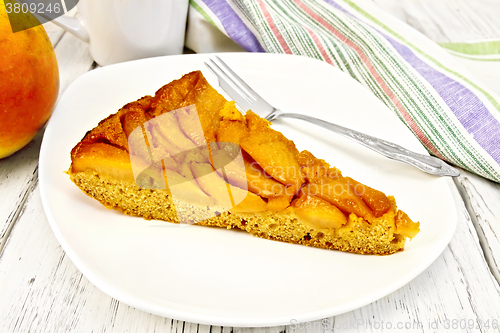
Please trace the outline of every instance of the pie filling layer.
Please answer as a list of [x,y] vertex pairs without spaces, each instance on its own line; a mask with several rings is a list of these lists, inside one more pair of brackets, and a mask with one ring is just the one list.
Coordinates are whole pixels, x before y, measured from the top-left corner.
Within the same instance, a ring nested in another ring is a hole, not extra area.
[[116,113],[103,120],[74,147],[71,153],[72,164],[68,172],[72,181],[87,194],[108,207],[132,215],[178,223],[196,223],[200,225],[242,229],[258,237],[286,242],[363,254],[391,254],[404,249],[406,238],[413,238],[419,231],[419,223],[412,222],[408,215],[397,208],[394,198],[343,175],[339,170],[305,150],[299,152],[293,142],[271,127],[270,123],[251,111],[243,115],[237,110],[233,102],[227,101],[207,83],[200,71],[188,74],[160,88],[154,96],[147,96],[126,105]]

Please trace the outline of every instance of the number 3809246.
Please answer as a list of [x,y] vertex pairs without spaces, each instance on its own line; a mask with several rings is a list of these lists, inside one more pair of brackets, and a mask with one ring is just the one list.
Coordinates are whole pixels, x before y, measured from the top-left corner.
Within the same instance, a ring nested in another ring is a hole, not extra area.
[[29,3],[31,4],[23,3],[24,4],[16,3],[14,4],[10,3],[6,3],[6,10],[8,14],[15,13],[15,14],[22,13],[36,13],[40,14],[49,13],[60,13],[62,9],[60,3],[53,3],[55,4],[50,3],[46,4],[42,3]]

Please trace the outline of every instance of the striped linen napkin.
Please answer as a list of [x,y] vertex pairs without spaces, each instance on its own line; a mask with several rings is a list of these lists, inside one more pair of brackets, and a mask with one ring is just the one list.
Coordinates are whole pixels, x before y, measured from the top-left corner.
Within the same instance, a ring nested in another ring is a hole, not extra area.
[[[355,79],[368,88],[392,110],[418,138],[430,153],[451,163],[500,183],[500,98],[475,82],[463,67],[442,48],[412,28],[365,1],[337,0],[190,0],[191,5],[187,38],[187,46],[198,52],[225,51],[241,49],[251,52],[268,52],[300,55],[320,59],[348,73]],[[224,43],[223,39],[234,41],[230,43]]]
[[500,61],[500,39],[491,39],[493,40],[470,41],[466,42],[444,43],[439,43],[439,45],[447,49],[451,53],[458,56],[474,60],[489,61]]

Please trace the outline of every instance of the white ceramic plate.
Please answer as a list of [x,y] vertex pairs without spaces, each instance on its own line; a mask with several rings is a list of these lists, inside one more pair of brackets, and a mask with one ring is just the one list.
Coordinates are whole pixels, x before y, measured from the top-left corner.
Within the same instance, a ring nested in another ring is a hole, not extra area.
[[[98,122],[124,105],[145,95],[152,94],[163,85],[193,70],[201,70],[215,88],[218,83],[202,63],[211,55],[184,55],[148,59],[110,66],[88,72],[73,83],[61,98],[47,128],[41,149],[39,176],[43,205],[55,235],[70,258],[88,279],[105,293],[131,306],[166,317],[206,324],[240,326],[271,326],[318,319],[350,311],[374,301],[400,288],[426,269],[446,247],[456,229],[456,211],[446,179],[430,176],[402,163],[390,160],[330,132],[298,120],[281,120],[273,126],[295,141],[299,150],[307,149],[341,169],[345,174],[396,197],[398,206],[421,224],[421,232],[413,241],[407,242],[406,251],[389,256],[366,256],[312,248],[260,239],[243,232],[146,220],[128,216],[107,209],[81,192],[64,173],[70,165],[70,149]],[[264,97],[277,107],[292,112],[302,112],[396,142],[415,151],[426,152],[399,119],[365,88],[342,72],[322,62],[302,57],[266,54],[222,54],[223,59]]]

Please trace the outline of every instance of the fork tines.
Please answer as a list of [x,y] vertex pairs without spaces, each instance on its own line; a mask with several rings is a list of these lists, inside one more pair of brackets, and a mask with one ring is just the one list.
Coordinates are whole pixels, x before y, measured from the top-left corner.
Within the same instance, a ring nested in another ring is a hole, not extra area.
[[[213,59],[209,59],[205,64],[219,80],[219,84],[226,92],[230,96],[235,99],[237,103],[241,104],[234,95],[235,92],[245,99],[247,103],[251,104],[259,98],[258,94],[241,79],[220,57],[216,56],[214,57],[217,62]],[[232,94],[231,89],[235,90]],[[242,107],[244,105],[239,105]],[[230,87],[226,86],[229,85]]]

